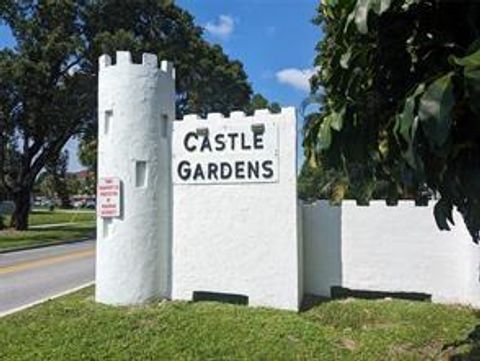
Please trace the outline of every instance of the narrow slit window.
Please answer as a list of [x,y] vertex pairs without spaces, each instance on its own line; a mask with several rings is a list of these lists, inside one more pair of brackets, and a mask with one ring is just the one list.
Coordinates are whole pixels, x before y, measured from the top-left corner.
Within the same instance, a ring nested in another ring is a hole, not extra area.
[[136,161],[136,168],[135,172],[136,172],[135,176],[136,182],[136,187],[141,188],[146,187],[147,185],[147,162],[145,161]]
[[113,111],[111,110],[107,110],[106,112],[105,110],[104,121],[104,134],[107,135],[110,131],[111,123],[113,116]]
[[161,119],[160,130],[162,139],[167,137],[168,121],[168,115],[166,114],[162,114]]
[[104,238],[108,238],[111,235],[112,231],[112,223],[113,223],[112,219],[106,218],[108,219],[104,219],[103,224],[103,236]]

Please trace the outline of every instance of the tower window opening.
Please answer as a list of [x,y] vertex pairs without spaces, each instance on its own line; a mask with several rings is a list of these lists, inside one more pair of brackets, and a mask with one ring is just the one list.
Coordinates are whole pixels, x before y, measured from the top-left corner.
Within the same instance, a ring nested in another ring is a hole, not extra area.
[[104,116],[104,134],[107,135],[110,131],[111,123],[113,116],[113,111],[111,110],[106,110]]
[[167,137],[168,121],[168,115],[166,114],[162,114],[161,118],[160,131],[162,139]]
[[143,188],[147,186],[147,162],[145,161],[136,161],[135,172],[135,183],[137,188]]

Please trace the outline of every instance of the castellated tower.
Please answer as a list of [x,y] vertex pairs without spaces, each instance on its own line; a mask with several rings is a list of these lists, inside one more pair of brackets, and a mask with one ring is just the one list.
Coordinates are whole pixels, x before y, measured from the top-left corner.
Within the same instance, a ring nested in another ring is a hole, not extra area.
[[[171,129],[175,114],[175,73],[171,63],[162,60],[159,68],[157,57],[151,54],[144,54],[142,64],[133,64],[130,52],[116,52],[116,65],[107,54],[99,58],[98,119],[98,148],[97,241],[96,280],[96,300],[103,303],[120,305],[139,304],[156,298],[169,297],[170,292],[169,277],[171,245],[171,224],[172,198],[170,169],[171,155]],[[109,192],[112,188],[102,186],[104,182],[119,186],[119,194]],[[102,210],[108,206],[112,207],[111,215]]]

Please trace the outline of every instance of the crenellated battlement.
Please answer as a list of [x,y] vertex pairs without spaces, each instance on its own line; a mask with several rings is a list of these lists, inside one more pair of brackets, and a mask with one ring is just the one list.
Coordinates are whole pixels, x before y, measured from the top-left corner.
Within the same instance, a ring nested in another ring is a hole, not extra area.
[[142,53],[142,63],[140,64],[134,63],[132,59],[131,53],[127,51],[116,51],[116,63],[114,64],[112,63],[112,59],[107,53],[99,57],[99,70],[101,71],[110,67],[115,66],[123,67],[126,66],[142,66],[148,69],[158,69],[162,72],[170,75],[175,80],[175,69],[173,63],[165,60],[160,61],[160,68],[158,65],[158,58],[155,54],[147,53]]
[[246,121],[255,119],[257,121],[259,120],[254,118],[263,117],[279,116],[286,115],[290,115],[295,113],[295,109],[292,107],[288,107],[282,108],[280,113],[273,113],[268,109],[263,109],[255,110],[254,115],[248,115],[242,111],[234,111],[226,116],[221,113],[208,113],[206,118],[203,118],[197,114],[189,114],[182,116],[184,117],[177,120],[184,121],[188,122],[195,121],[207,121],[228,120],[226,121],[235,120],[246,120]]

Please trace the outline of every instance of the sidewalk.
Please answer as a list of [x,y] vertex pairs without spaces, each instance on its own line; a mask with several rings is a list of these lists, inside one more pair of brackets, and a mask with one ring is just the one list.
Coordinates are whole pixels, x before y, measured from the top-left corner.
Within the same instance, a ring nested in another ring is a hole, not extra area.
[[86,221],[81,221],[79,222],[69,222],[50,224],[45,224],[29,226],[29,229],[35,230],[36,229],[44,229],[60,227],[71,225],[75,225],[82,224],[86,223]]

